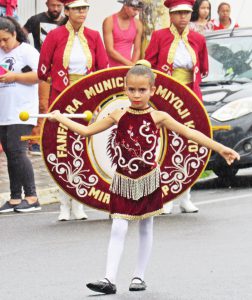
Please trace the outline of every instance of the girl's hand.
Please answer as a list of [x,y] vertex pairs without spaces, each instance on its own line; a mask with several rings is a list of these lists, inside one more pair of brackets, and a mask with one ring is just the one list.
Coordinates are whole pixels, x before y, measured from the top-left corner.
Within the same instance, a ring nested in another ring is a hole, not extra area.
[[59,120],[57,119],[61,114],[59,110],[55,110],[55,111],[50,112],[50,116],[48,118],[50,121],[55,122]]
[[10,71],[6,71],[8,72],[0,76],[0,82],[3,83],[12,83],[16,81],[16,73]]
[[219,152],[219,153],[226,161],[228,165],[231,165],[234,161],[235,159],[240,160],[240,156],[237,152],[232,149],[228,147],[223,146]]

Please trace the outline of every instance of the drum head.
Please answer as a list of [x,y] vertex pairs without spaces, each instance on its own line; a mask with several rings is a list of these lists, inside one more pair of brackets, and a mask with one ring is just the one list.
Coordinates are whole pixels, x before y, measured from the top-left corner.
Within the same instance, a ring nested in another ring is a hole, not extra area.
[[[101,210],[108,211],[110,198],[109,186],[115,170],[111,167],[111,162],[106,152],[108,138],[112,128],[89,138],[81,137],[57,122],[51,122],[45,119],[42,132],[42,150],[44,160],[50,174],[58,185],[73,198],[87,205]],[[107,69],[93,73],[78,81],[63,91],[50,107],[49,111],[58,110],[65,113],[84,113],[87,109],[93,112],[92,120],[88,122],[83,119],[75,119],[80,123],[86,125],[90,124],[105,117],[115,109],[128,107],[130,103],[124,93],[124,79],[129,67],[120,67]],[[157,154],[157,158],[161,167],[161,178],[164,203],[172,200],[181,194],[187,189],[192,186],[204,170],[211,152],[206,148],[186,139],[171,131],[161,130],[161,136]],[[150,102],[155,109],[167,112],[176,120],[191,128],[197,129],[211,138],[211,128],[208,116],[201,102],[189,88],[180,84],[175,80],[162,72],[154,71],[156,75],[156,91]]]

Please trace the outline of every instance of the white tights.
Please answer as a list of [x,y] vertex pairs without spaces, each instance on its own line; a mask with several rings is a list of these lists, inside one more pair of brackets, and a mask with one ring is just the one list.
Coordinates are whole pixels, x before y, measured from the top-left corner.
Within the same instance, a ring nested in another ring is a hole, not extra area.
[[[108,250],[106,270],[106,277],[113,283],[115,283],[119,264],[124,247],[124,243],[128,228],[128,221],[124,219],[113,219],[110,240]],[[139,221],[139,242],[137,264],[134,273],[133,277],[140,277],[143,281],[145,271],[148,263],[151,252],[153,240],[153,217]]]

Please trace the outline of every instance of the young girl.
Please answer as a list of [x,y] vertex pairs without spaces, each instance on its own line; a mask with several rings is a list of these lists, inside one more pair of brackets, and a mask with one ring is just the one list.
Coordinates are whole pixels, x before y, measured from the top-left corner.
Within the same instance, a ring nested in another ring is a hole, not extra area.
[[193,30],[202,34],[213,31],[213,24],[211,21],[211,5],[210,1],[206,0],[200,0],[196,1],[193,7],[193,13],[192,11],[191,21],[189,25],[191,30]]
[[239,154],[232,150],[210,139],[200,132],[191,129],[177,122],[166,112],[158,111],[149,106],[149,100],[155,93],[155,76],[149,67],[141,65],[136,65],[129,70],[126,76],[125,92],[131,103],[130,107],[122,110],[118,109],[105,118],[88,126],[84,126],[73,121],[62,115],[58,110],[51,113],[51,119],[60,122],[75,132],[86,137],[103,131],[116,124],[117,128],[116,134],[112,134],[109,148],[113,163],[118,165],[111,185],[110,212],[113,219],[111,234],[108,250],[106,274],[104,279],[93,283],[88,283],[87,287],[94,291],[106,294],[116,294],[116,276],[123,248],[129,220],[139,220],[139,244],[137,265],[129,289],[131,291],[139,291],[147,289],[144,280],[144,275],[151,251],[153,238],[153,217],[162,213],[163,206],[161,193],[159,167],[155,158],[155,152],[159,135],[159,129],[163,127],[176,132],[186,137],[217,152],[224,157],[228,164],[239,158]]

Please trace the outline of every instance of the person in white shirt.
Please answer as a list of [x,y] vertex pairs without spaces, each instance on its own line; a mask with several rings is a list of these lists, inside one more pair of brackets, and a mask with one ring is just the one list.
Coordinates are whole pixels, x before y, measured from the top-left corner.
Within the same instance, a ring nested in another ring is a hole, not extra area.
[[[0,213],[33,211],[41,209],[36,193],[33,168],[31,163],[27,156],[27,142],[21,141],[20,137],[24,135],[29,135],[32,129],[36,123],[36,119],[30,119],[24,124],[19,118],[20,111],[27,111],[32,114],[38,113],[38,82],[37,69],[39,57],[39,52],[26,42],[26,36],[17,22],[10,17],[0,17],[0,67],[1,71],[0,80],[0,101],[1,105],[0,114],[0,142],[7,157],[8,169],[10,184],[10,200],[5,203],[0,209]],[[25,197],[22,199],[23,192]]]

